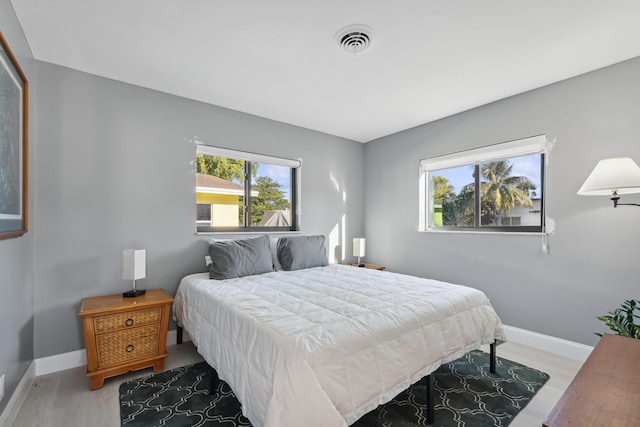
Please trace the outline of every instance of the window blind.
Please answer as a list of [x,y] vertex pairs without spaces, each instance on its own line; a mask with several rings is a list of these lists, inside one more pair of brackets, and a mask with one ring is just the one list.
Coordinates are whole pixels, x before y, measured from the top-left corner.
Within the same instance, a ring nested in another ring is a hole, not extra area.
[[420,162],[421,170],[424,172],[480,163],[487,161],[498,160],[506,158],[510,158],[537,153],[545,153],[549,150],[550,144],[545,134],[512,141],[506,142],[464,151],[423,159]]
[[289,167],[292,168],[297,168],[301,167],[302,163],[301,159],[295,160],[276,157],[227,149],[202,144],[198,143],[197,146],[197,153],[211,156],[218,156],[247,161],[270,164]]

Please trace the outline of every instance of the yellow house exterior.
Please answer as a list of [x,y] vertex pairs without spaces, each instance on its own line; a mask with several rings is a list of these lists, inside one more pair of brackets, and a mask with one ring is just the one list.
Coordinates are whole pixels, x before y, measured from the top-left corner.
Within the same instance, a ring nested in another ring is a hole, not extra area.
[[[216,227],[236,227],[240,225],[240,197],[244,195],[244,188],[242,185],[217,177],[205,174],[196,173],[196,201],[198,208],[198,216],[197,220],[198,224]],[[257,196],[258,192],[252,192],[251,196]]]
[[211,226],[239,226],[239,195],[217,194],[201,192],[196,192],[196,201],[198,205],[210,205],[210,216],[211,220],[209,222]]

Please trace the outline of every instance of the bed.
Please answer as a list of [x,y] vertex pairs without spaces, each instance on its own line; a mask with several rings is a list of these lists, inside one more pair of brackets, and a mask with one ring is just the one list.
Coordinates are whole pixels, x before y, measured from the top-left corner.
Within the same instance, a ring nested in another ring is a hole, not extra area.
[[[443,282],[394,273],[341,265],[329,265],[320,254],[324,248],[324,238],[312,239],[314,248],[309,249],[309,236],[294,236],[287,259],[286,245],[279,241],[278,250],[274,252],[267,236],[259,243],[260,249],[224,252],[220,261],[220,248],[210,243],[209,254],[217,266],[239,263],[242,274],[236,275],[239,266],[231,267],[233,277],[218,277],[211,272],[190,275],[182,279],[175,298],[174,316],[179,328],[184,328],[202,356],[231,387],[242,405],[243,413],[255,427],[345,427],[434,371],[442,364],[451,361],[480,346],[505,341],[502,324],[486,296],[479,290]],[[273,266],[274,262],[286,261],[276,271]]]

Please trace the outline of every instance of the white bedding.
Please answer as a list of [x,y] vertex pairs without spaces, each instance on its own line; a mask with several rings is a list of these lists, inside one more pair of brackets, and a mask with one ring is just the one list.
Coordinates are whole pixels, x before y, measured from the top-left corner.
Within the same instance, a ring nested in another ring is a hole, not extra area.
[[186,330],[204,358],[232,388],[242,405],[243,413],[255,427],[340,427],[348,425],[435,370],[441,365],[485,344],[505,340],[502,324],[484,293],[472,288],[382,271],[337,265],[287,272],[277,272],[220,281],[208,279],[208,273],[187,276],[181,281],[174,304],[176,320]]

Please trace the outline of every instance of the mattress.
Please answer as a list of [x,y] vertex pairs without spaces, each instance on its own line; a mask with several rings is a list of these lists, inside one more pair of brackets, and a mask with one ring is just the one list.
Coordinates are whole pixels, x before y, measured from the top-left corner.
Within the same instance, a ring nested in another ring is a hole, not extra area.
[[389,400],[443,364],[485,344],[505,341],[502,323],[484,293],[474,288],[400,274],[341,265],[331,265],[294,271],[280,271],[226,280],[210,280],[207,273],[190,275],[182,279],[175,298],[174,311],[176,322],[186,330],[202,356],[231,387],[242,405],[243,414],[257,427],[341,427],[350,425],[363,415]]

